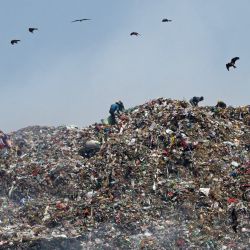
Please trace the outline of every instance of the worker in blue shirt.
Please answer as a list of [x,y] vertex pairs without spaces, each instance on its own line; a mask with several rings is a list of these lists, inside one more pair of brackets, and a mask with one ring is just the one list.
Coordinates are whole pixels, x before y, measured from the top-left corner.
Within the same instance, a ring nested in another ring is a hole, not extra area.
[[115,125],[116,121],[115,118],[115,114],[120,114],[120,112],[124,111],[125,108],[124,107],[123,103],[120,101],[117,102],[111,105],[109,112],[111,116],[112,120],[112,124],[113,122]]
[[204,97],[203,96],[199,97],[193,96],[195,97],[191,98],[189,102],[191,103],[191,105],[196,107],[196,105],[197,107],[199,102],[204,100]]

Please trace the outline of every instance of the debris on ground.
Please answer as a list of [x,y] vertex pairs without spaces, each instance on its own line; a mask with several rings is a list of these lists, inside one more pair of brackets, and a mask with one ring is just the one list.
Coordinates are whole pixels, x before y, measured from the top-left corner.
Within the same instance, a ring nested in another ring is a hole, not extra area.
[[99,123],[82,129],[74,126],[46,127],[35,126],[22,129],[10,134],[13,144],[12,148],[0,158],[0,249],[6,249],[225,249],[247,249],[249,245],[250,228],[249,217],[250,185],[249,181],[250,169],[250,110],[249,106],[234,108],[230,106],[224,107],[192,107],[188,102],[160,98],[125,111],[116,118],[117,124]]

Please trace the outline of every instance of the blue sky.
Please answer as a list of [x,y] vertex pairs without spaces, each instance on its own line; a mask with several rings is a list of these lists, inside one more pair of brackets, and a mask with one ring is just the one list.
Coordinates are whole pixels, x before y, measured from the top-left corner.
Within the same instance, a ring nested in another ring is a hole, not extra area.
[[[206,98],[202,105],[213,105],[219,100],[224,100],[227,104],[235,106],[249,104],[250,82],[250,44],[249,21],[250,0],[213,0],[209,1],[191,0],[86,0],[2,0],[0,11],[0,55],[1,117],[0,128],[7,132],[31,125],[48,125],[75,124],[79,126],[86,126],[107,116],[110,104],[121,99],[128,108],[151,99],[162,97],[178,99],[189,99],[195,95],[202,95]],[[236,69],[228,72],[224,66],[233,56],[240,56]],[[77,18],[91,18],[91,21],[79,23],[70,23]],[[39,32],[31,34],[26,30],[30,27],[39,27]],[[13,39],[21,39],[20,44],[13,46],[9,43]],[[131,31],[140,32],[141,37],[129,37]],[[174,19],[172,23],[161,23],[162,18]]]

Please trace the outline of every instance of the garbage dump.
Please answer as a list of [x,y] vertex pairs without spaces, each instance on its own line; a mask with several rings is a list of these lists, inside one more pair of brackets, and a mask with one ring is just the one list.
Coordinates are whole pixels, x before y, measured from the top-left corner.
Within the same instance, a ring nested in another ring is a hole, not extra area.
[[[117,117],[115,125],[97,123],[86,128],[69,127],[65,126],[55,127],[45,127],[35,126],[22,129],[10,134],[13,145],[8,154],[0,157],[0,249],[249,249],[250,228],[249,217],[250,185],[249,181],[250,169],[250,119],[249,106],[239,107],[192,107],[189,102],[160,98],[125,111]],[[91,141],[94,150],[85,152],[87,141]]]

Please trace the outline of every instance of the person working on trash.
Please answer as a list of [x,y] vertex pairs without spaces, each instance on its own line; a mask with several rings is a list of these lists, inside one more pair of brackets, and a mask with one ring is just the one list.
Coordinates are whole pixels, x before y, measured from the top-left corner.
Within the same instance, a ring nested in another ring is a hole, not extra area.
[[225,103],[222,101],[218,101],[216,105],[216,108],[220,108],[225,109],[227,107],[226,103]]
[[115,124],[116,122],[115,118],[115,114],[120,114],[120,112],[124,111],[125,107],[124,109],[124,104],[120,101],[117,102],[111,105],[109,112],[111,116],[112,119],[112,123]]
[[189,102],[191,103],[191,105],[195,107],[199,105],[198,104],[199,102],[204,100],[204,97],[203,96],[199,97],[193,96],[195,97],[191,98]]
[[7,157],[12,146],[11,142],[8,136],[0,130],[0,158],[4,158]]
[[9,138],[4,132],[0,130],[0,149],[6,148],[10,149],[8,148],[11,148],[12,144],[11,146],[11,142]]

